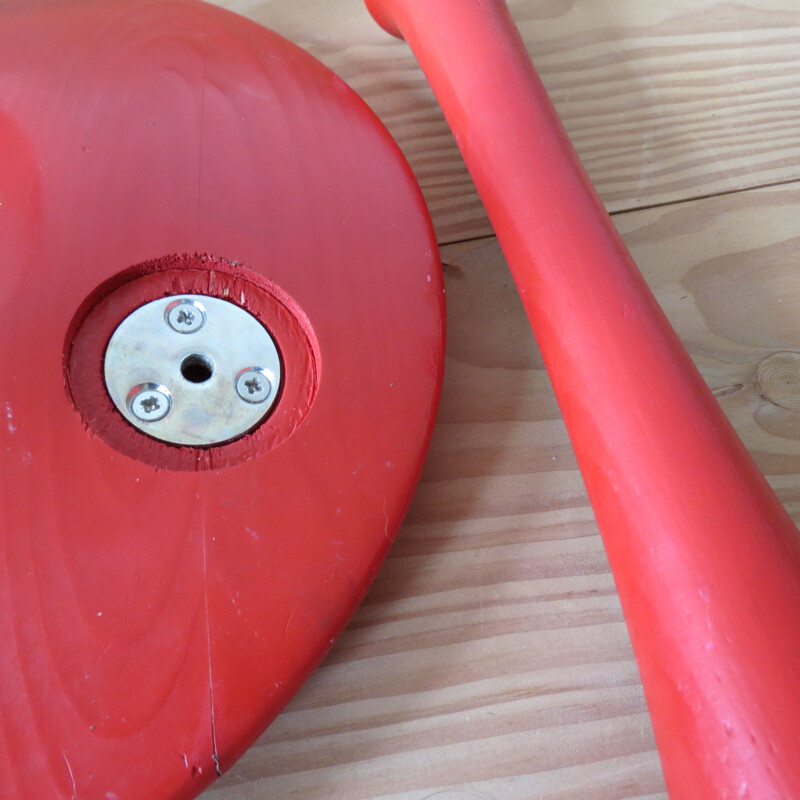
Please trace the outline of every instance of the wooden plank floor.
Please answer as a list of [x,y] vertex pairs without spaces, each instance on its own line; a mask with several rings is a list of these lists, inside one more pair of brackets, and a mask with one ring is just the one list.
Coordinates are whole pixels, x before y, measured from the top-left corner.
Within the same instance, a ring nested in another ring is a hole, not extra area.
[[[361,0],[219,0],[309,48],[364,96],[392,131],[414,166],[434,216],[446,266],[449,337],[445,388],[435,437],[420,487],[396,544],[366,601],[323,665],[254,748],[206,796],[211,800],[472,800],[653,800],[666,797],[643,695],[607,563],[552,391],[501,254],[435,103],[406,47],[382,34],[363,10]],[[515,0],[510,6],[584,161],[652,288],[734,424],[794,517],[800,518],[800,11],[798,0],[668,0],[658,5],[630,0]]]

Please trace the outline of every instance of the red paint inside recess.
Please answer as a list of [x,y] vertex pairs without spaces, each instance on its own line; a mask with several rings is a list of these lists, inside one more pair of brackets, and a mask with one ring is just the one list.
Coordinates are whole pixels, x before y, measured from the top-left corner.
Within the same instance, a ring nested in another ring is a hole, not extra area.
[[[132,267],[104,283],[82,305],[68,331],[65,355],[68,390],[88,429],[120,452],[156,467],[183,470],[219,469],[250,460],[285,441],[307,415],[318,389],[320,366],[318,346],[310,323],[296,302],[271,281],[249,269],[210,255],[182,255],[167,257]],[[120,323],[137,308],[157,298],[178,294],[199,294],[217,297],[239,305],[257,318],[272,335],[281,357],[284,376],[280,395],[269,415],[253,430],[231,442],[211,447],[191,447],[170,445],[147,436],[129,424],[114,406],[105,388],[102,371],[103,357],[110,338]]]
[[640,669],[669,793],[674,800],[800,799],[800,540],[794,524],[732,428],[648,288],[587,177],[534,68],[503,0],[366,0],[374,16],[391,32],[401,34],[416,54],[452,128],[509,263],[559,401],[609,557]]

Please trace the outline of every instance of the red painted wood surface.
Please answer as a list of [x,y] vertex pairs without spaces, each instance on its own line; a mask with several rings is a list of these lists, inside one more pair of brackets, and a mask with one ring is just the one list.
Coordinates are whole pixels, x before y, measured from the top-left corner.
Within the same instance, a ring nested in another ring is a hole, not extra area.
[[558,397],[607,549],[640,668],[670,795],[677,800],[800,798],[800,553],[797,530],[737,437],[657,305],[590,184],[542,86],[502,0],[366,0],[375,18],[391,32],[403,36],[417,55],[454,132],[513,273]]
[[[443,292],[435,240],[420,193],[396,146],[362,102],[330,72],[290,43],[235,15],[189,0],[10,1],[0,8],[0,613],[0,796],[11,799],[150,800],[193,797],[243,751],[287,701],[333,642],[384,558],[414,489],[433,423],[442,378]],[[276,284],[306,316],[318,345],[318,389],[306,416],[287,438],[230,463],[206,463],[203,471],[154,466],[114,449],[80,417],[66,388],[65,364],[73,315],[101,284],[133,266],[179,253],[223,258]]]

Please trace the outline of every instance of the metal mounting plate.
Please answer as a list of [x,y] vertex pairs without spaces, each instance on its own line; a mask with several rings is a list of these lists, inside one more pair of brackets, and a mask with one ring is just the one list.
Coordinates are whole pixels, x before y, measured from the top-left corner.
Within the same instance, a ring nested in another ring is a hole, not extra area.
[[131,313],[115,330],[105,351],[104,372],[106,386],[113,403],[128,422],[149,436],[178,445],[208,446],[227,442],[249,431],[265,417],[278,395],[281,379],[281,362],[274,341],[262,324],[247,311],[229,301],[202,295],[169,296],[146,304]]

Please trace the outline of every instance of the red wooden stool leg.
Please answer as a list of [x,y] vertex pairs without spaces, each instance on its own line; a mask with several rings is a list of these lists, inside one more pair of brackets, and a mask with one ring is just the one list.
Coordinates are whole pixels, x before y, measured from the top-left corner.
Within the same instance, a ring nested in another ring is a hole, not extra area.
[[670,794],[674,798],[800,798],[800,559],[796,528],[736,435],[643,280],[590,183],[549,100],[503,0],[367,0],[371,12],[388,31],[405,38],[417,56],[441,104],[490,217],[517,284],[561,406],[609,556],[641,672]]

